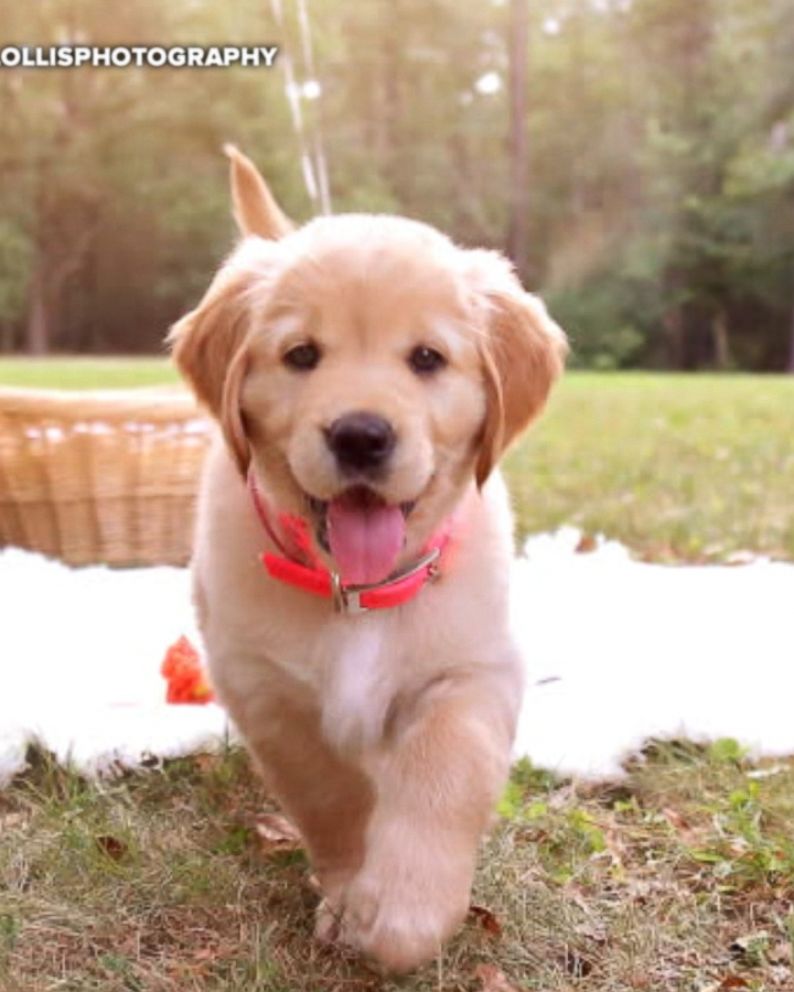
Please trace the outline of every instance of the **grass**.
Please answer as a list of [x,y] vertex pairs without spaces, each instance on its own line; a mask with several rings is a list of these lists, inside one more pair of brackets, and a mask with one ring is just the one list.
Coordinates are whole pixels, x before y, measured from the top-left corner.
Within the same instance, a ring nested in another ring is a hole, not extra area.
[[[573,523],[589,534],[603,533],[628,545],[640,556],[657,561],[720,561],[745,550],[791,560],[794,554],[794,376],[710,375],[575,372],[567,375],[554,393],[546,415],[507,458],[506,469],[515,504],[519,536]],[[175,381],[175,372],[164,358],[32,360],[0,358],[0,384],[81,388],[144,385]]]
[[623,374],[570,373],[553,396],[545,417],[508,458],[506,467],[521,531],[525,534],[573,523],[589,534],[601,533],[619,540],[650,561],[717,561],[746,550],[784,559],[794,558],[794,377],[741,375],[729,376],[629,373]]
[[794,932],[794,846],[789,829],[794,809],[794,762],[749,766],[734,741],[722,741],[706,749],[676,742],[651,746],[620,785],[584,787],[561,781],[519,762],[501,806],[501,818],[483,853],[475,887],[476,910],[440,960],[400,982],[383,979],[358,959],[316,946],[310,938],[314,895],[301,851],[264,851],[256,838],[255,818],[268,803],[241,752],[175,761],[149,773],[93,785],[54,765],[46,755],[35,753],[32,768],[0,796],[0,988],[5,992],[129,992],[345,992],[483,992],[592,990],[596,992],[794,988],[791,967]]
[[151,386],[176,382],[178,377],[176,371],[165,358],[154,356],[140,357],[72,357],[44,358],[0,357],[0,386],[76,389],[123,388],[139,386]]

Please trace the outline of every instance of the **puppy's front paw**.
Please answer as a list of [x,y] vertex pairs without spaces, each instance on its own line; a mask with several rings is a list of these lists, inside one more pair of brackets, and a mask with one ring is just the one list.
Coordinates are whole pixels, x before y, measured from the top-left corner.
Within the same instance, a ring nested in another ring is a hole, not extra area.
[[390,972],[404,973],[412,970],[438,956],[442,946],[465,918],[469,901],[469,880],[465,872],[450,882],[431,875],[419,878],[404,863],[391,872],[364,871],[353,882],[345,894],[344,912],[338,918],[337,941],[355,947]]
[[320,943],[326,945],[334,944],[339,941],[342,913],[326,898],[322,898],[316,909],[314,935],[315,939]]

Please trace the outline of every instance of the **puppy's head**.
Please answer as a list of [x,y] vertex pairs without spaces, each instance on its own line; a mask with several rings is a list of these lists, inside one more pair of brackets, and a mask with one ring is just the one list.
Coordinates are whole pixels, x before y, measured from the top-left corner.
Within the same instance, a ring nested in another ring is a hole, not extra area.
[[507,261],[495,252],[462,249],[427,225],[396,217],[353,215],[316,219],[296,232],[281,212],[251,162],[230,148],[235,215],[246,237],[215,278],[200,305],[176,324],[171,334],[176,362],[200,399],[218,419],[241,474],[252,469],[274,505],[310,520],[318,547],[350,583],[375,582],[387,577],[404,557],[414,556],[453,508],[473,478],[481,487],[507,445],[540,411],[565,359],[565,337],[538,299],[524,292]]

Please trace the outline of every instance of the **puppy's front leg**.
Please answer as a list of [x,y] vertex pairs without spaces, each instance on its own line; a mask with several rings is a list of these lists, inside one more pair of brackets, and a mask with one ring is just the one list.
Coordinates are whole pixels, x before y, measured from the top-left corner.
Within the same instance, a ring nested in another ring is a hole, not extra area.
[[416,702],[396,708],[388,738],[367,761],[376,790],[376,805],[367,830],[364,864],[344,894],[340,936],[394,971],[407,971],[432,958],[466,915],[478,843],[488,824],[508,769],[519,691],[515,681],[490,678],[453,682],[444,679],[433,684]]
[[214,658],[213,680],[220,697],[234,720],[270,791],[278,800],[301,834],[324,893],[331,899],[346,886],[363,863],[365,828],[374,803],[374,791],[363,770],[332,748],[322,736],[320,712],[301,684],[276,668],[259,660],[247,666],[237,657],[237,682],[231,682],[226,675],[232,666],[222,658]]

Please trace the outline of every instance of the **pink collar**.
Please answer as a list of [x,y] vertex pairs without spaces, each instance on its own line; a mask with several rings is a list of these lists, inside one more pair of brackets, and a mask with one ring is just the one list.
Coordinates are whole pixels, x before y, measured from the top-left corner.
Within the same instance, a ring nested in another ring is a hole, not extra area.
[[449,539],[451,527],[448,520],[427,543],[423,555],[404,569],[381,582],[364,585],[345,585],[337,572],[328,570],[314,551],[308,524],[300,516],[279,512],[277,520],[281,536],[274,525],[268,508],[257,486],[252,471],[248,475],[248,486],[255,511],[265,531],[282,554],[278,555],[265,551],[259,557],[271,577],[320,597],[332,600],[335,612],[347,614],[357,614],[399,606],[413,599],[425,585],[439,577],[439,559]]

